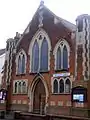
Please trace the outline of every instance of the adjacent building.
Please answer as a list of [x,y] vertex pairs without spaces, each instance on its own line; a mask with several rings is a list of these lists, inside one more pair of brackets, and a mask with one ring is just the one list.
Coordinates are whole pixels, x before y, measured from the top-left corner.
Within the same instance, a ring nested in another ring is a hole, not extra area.
[[68,21],[61,18],[57,16],[53,13],[45,6],[43,2],[41,3],[32,19],[22,35],[21,36],[18,32],[15,37],[7,40],[6,53],[5,59],[4,74],[3,80],[4,80],[2,87],[7,90],[6,102],[2,103],[3,108],[8,110],[29,112],[42,114],[72,115],[81,116],[89,116],[90,106],[90,77],[90,16],[85,14],[86,15],[81,15],[77,17],[76,22],[76,26]]
[[0,49],[0,88],[2,84],[3,69],[5,60],[5,49]]

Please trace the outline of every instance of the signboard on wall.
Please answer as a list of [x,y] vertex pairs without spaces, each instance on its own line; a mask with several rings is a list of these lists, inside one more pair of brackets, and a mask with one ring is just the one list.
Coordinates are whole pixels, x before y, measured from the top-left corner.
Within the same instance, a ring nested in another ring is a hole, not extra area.
[[53,77],[65,77],[70,76],[70,73],[68,72],[64,73],[53,74]]

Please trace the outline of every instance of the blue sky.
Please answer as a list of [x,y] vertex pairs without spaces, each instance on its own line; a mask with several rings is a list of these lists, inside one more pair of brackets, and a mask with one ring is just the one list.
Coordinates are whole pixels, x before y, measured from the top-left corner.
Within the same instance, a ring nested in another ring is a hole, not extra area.
[[[6,45],[6,40],[15,36],[16,32],[18,32],[22,33],[27,26],[31,19],[37,9],[37,8],[39,5],[41,0],[0,0],[0,44],[0,49],[4,48]],[[78,15],[83,14],[90,14],[90,0],[44,0],[45,5],[53,12],[60,17],[61,17],[71,22],[75,23],[75,20]]]

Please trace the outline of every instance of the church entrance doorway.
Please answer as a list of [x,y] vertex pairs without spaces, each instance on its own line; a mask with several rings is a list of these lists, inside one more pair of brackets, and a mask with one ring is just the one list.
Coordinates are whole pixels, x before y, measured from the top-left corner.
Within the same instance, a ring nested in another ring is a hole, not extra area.
[[39,77],[37,81],[36,79],[36,82],[34,86],[33,95],[33,112],[35,113],[39,113],[43,114],[44,112],[45,105],[46,95],[45,88],[43,83],[41,79]]

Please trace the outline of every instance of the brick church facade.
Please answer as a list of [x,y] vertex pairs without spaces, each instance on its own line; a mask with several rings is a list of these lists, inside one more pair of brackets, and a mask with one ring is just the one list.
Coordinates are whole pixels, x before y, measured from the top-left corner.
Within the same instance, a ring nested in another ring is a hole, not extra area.
[[17,33],[15,37],[7,40],[6,53],[4,69],[3,78],[2,89],[7,90],[7,91],[0,103],[0,109],[5,109],[15,111],[20,111],[43,114],[69,115],[84,116],[89,116],[90,106],[90,93],[89,95],[90,90],[89,86],[90,86],[90,15],[81,15],[77,17],[76,21],[76,25],[73,24],[57,16],[53,13],[41,2],[41,3],[34,16],[22,35]]

